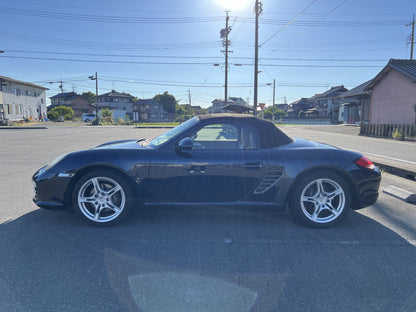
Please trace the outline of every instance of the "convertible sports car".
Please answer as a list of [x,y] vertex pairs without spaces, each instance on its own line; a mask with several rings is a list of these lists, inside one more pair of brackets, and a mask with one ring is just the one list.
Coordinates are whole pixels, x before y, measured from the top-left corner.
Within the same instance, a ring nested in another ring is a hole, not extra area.
[[269,206],[279,209],[288,208],[296,220],[313,227],[329,227],[341,221],[351,209],[363,208],[376,202],[381,176],[377,168],[364,156],[356,152],[343,150],[330,146],[287,136],[272,123],[250,115],[216,114],[195,117],[151,140],[133,140],[110,142],[88,150],[74,152],[61,156],[35,173],[33,177],[35,194],[34,201],[40,208],[55,209],[72,206],[82,218],[93,224],[100,225],[112,224],[124,219],[135,206],[144,209],[148,205],[226,205]]

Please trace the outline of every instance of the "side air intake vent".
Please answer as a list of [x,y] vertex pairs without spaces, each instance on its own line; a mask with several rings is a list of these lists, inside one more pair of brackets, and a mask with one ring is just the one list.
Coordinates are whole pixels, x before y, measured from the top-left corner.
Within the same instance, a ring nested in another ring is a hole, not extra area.
[[254,192],[256,194],[261,194],[267,191],[268,190],[282,178],[285,174],[284,169],[282,168],[273,168],[268,170]]

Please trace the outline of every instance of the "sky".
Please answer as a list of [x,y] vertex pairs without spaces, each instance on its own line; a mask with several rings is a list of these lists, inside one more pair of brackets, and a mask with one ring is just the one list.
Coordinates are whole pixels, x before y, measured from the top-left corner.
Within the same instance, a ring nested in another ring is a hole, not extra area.
[[[163,0],[143,1],[75,0],[71,1],[41,0],[0,0],[0,51],[0,75],[48,87],[47,98],[61,92],[59,85],[62,80],[64,92],[95,92],[95,82],[88,78],[97,72],[99,95],[110,91],[127,92],[141,99],[150,98],[166,91],[175,96],[179,103],[209,107],[214,99],[224,99],[224,55],[220,32],[225,26],[225,17],[228,10],[231,29],[228,80],[228,93],[230,97],[241,97],[253,105],[254,85],[255,0]],[[293,102],[301,98],[324,92],[333,86],[342,85],[351,89],[373,78],[387,63],[390,58],[409,59],[411,27],[405,25],[410,24],[416,11],[416,0],[262,0],[263,11],[259,18],[259,45],[258,102],[271,106],[273,99],[273,80],[276,82],[275,103]]]

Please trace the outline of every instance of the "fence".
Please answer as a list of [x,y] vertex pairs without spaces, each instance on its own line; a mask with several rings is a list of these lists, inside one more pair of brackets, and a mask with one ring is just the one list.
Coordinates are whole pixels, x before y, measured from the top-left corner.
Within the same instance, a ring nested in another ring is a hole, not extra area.
[[294,124],[313,125],[328,125],[332,124],[331,119],[330,117],[326,118],[327,117],[315,116],[311,117],[284,117],[283,119],[283,123],[290,124]]
[[416,138],[416,124],[399,125],[397,124],[360,124],[360,135],[393,138],[397,138],[401,139],[408,138]]

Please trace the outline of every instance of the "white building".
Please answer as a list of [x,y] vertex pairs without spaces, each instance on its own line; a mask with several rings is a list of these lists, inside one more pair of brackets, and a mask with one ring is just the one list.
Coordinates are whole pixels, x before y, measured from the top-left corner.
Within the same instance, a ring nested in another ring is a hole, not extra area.
[[37,120],[42,118],[46,118],[46,92],[47,88],[27,82],[16,80],[8,77],[0,76],[0,119],[19,120],[26,118],[33,120]]

